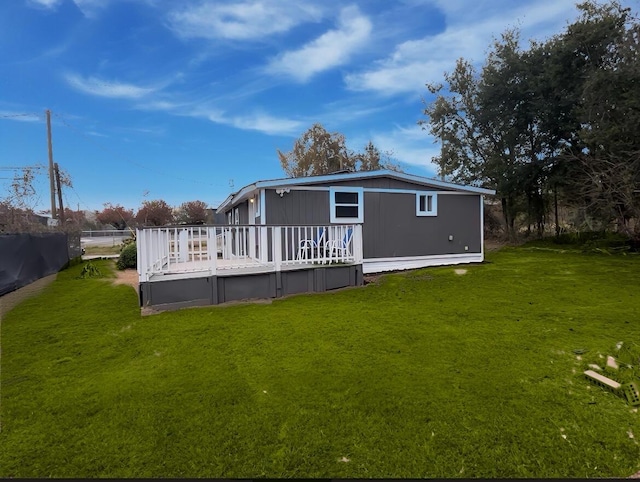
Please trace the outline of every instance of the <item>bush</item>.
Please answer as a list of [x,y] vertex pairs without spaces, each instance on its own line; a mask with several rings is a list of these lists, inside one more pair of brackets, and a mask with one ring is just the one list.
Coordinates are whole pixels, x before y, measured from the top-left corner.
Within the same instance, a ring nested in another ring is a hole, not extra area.
[[136,243],[130,243],[125,246],[122,250],[119,258],[116,265],[119,270],[123,270],[129,268],[137,268],[137,252]]

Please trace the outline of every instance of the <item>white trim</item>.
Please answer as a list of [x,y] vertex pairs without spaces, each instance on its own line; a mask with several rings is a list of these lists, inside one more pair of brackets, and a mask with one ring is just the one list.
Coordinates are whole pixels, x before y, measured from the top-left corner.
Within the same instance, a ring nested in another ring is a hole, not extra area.
[[481,253],[484,258],[484,196],[480,196],[480,220],[481,226],[480,224],[481,245]]
[[[437,201],[438,195],[434,192],[425,191],[421,192],[416,192],[415,196],[416,200],[416,216],[420,217],[427,216],[437,216],[438,209],[437,208],[438,204]],[[420,210],[420,198],[424,196],[425,198],[425,210]],[[431,209],[428,208],[431,203]],[[431,202],[429,203],[429,197]]]
[[[351,224],[363,223],[364,217],[364,191],[362,187],[330,187],[329,193],[330,223]],[[336,193],[343,193],[341,192],[358,193],[358,216],[353,218],[339,217],[336,216],[336,206],[356,206],[353,204],[336,204],[335,199]]]
[[[435,191],[431,190],[429,191],[410,189],[384,188],[373,188],[363,187],[364,193],[382,193],[401,194],[414,195],[418,193],[423,193],[427,192],[442,195],[464,195],[468,196],[472,195],[475,196],[479,193],[451,191]],[[292,191],[328,191],[332,188],[336,188],[341,186],[294,186],[286,188]],[[353,188],[357,186],[349,186]]]
[[377,273],[387,271],[404,270],[435,266],[451,265],[467,263],[476,263],[483,262],[484,258],[483,253],[471,253],[467,254],[450,254],[412,257],[378,258],[363,259],[363,274]]
[[261,223],[262,225],[266,224],[266,206],[265,208],[266,199],[265,190],[261,188],[260,193],[260,217]]

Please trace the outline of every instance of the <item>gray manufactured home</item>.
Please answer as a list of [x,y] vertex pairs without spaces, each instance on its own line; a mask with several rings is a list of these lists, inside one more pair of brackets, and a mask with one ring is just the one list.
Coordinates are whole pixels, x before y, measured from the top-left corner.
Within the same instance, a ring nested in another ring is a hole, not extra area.
[[492,190],[455,184],[387,170],[341,173],[328,175],[260,181],[244,187],[227,198],[218,209],[218,213],[224,213],[228,224],[285,225],[327,225],[351,223],[362,224],[363,273],[370,273],[442,265],[483,261],[483,196],[495,194]]
[[246,186],[229,196],[217,209],[217,217],[224,220],[224,224],[204,226],[182,226],[138,229],[138,266],[141,306],[176,307],[216,304],[234,300],[281,297],[289,294],[324,291],[363,284],[363,274],[440,265],[483,262],[483,196],[495,193],[491,190],[449,183],[392,171],[342,172],[329,175],[259,181]]

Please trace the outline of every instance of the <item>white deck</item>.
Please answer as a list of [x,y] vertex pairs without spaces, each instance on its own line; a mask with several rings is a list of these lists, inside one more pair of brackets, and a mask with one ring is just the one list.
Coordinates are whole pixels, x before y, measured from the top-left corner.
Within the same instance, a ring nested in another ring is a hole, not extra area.
[[218,276],[232,276],[301,269],[308,267],[321,265],[362,263],[362,225],[304,226],[244,226],[227,226],[152,228],[137,230],[139,282]]

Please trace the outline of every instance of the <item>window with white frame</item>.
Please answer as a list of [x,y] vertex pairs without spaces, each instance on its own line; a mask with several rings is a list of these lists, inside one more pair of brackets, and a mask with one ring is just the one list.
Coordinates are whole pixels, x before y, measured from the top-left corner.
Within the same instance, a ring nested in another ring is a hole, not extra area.
[[330,190],[330,221],[333,223],[362,223],[364,218],[364,195],[363,188],[353,187],[332,187]]
[[416,192],[416,216],[437,216],[437,194],[432,192]]

